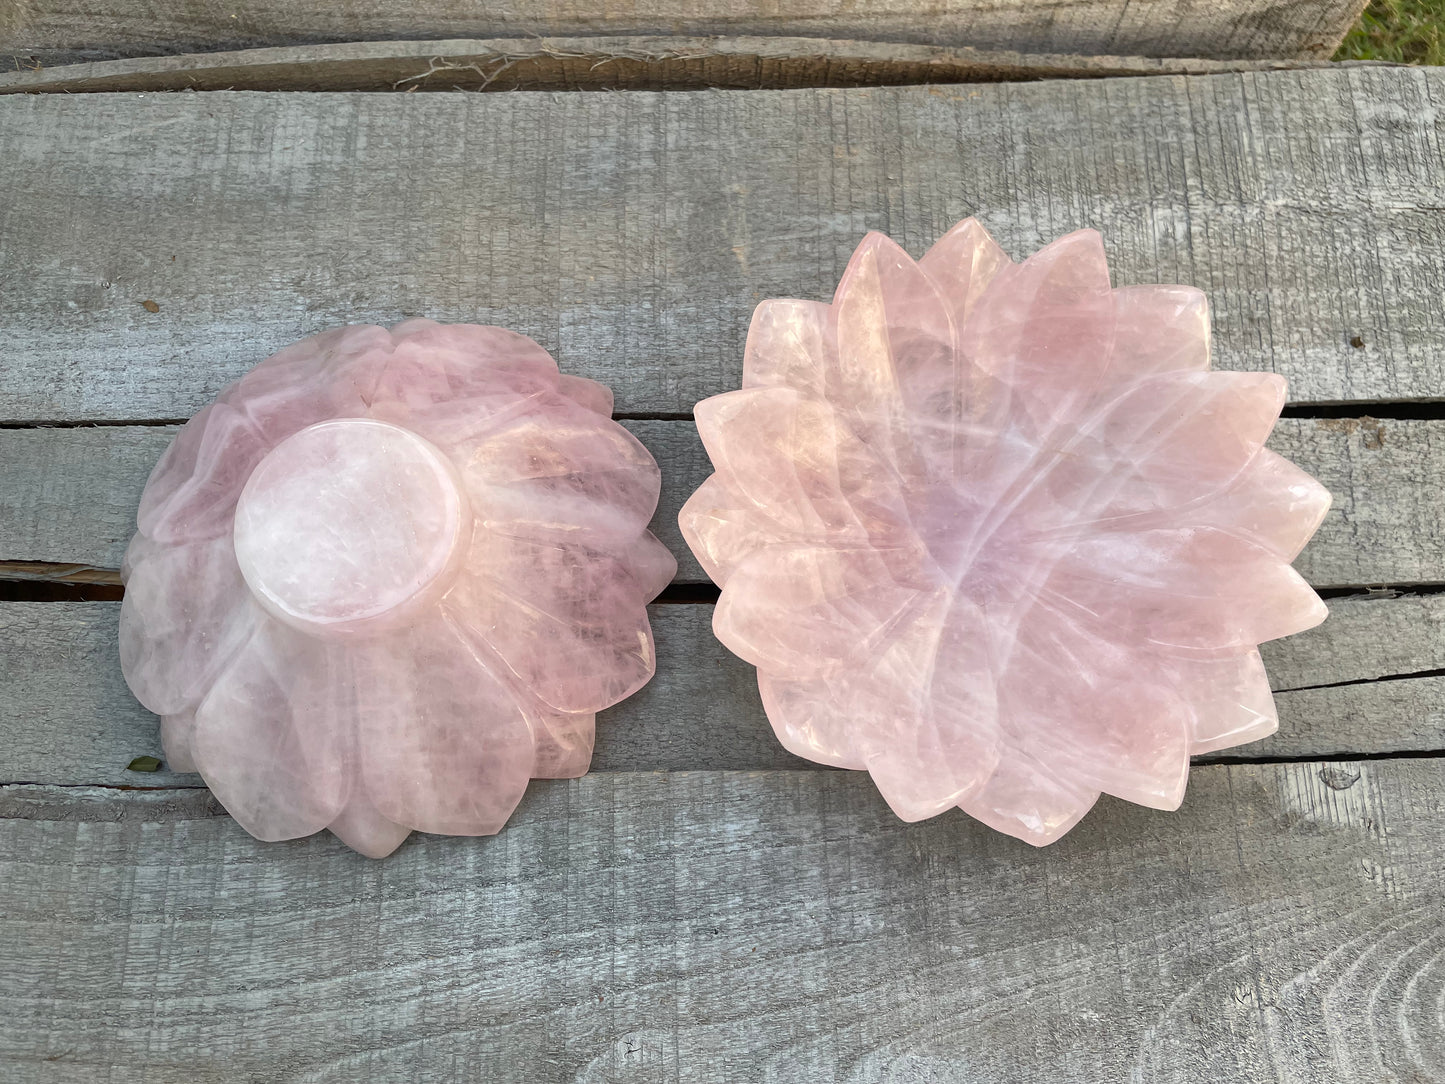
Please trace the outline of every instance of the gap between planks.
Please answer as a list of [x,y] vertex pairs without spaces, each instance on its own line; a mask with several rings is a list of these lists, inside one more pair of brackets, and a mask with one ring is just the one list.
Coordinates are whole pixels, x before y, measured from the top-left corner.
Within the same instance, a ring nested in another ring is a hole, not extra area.
[[[60,564],[0,561],[0,601],[118,601],[124,596],[119,571]],[[1315,590],[1323,599],[1356,598],[1369,599],[1432,595],[1445,592],[1445,583],[1385,584],[1381,583],[1319,588]],[[709,583],[670,583],[651,603],[658,605],[715,604],[720,596],[720,587]]]
[[[1280,417],[1302,419],[1353,419],[1363,423],[1379,419],[1406,420],[1445,420],[1445,399],[1395,400],[1356,400],[1328,403],[1292,402],[1282,408]],[[190,419],[182,417],[154,419],[81,420],[45,419],[0,421],[0,429],[52,429],[117,427],[121,426],[150,427],[181,426]],[[619,422],[638,421],[660,421],[696,423],[693,411],[633,411],[613,413],[612,419]]]

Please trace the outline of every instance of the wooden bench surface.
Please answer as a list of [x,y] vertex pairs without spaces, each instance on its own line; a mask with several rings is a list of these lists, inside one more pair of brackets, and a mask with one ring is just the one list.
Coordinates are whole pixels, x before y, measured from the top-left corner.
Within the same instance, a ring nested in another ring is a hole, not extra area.
[[0,10],[0,71],[10,59],[19,68],[100,59],[333,43],[480,38],[558,39],[620,35],[680,35],[696,39],[759,36],[849,39],[1041,53],[1177,58],[1328,58],[1365,6],[1363,0],[1299,0],[1267,4],[1247,0],[999,0],[608,0],[421,0],[399,4],[392,0],[161,0],[12,0]]
[[[31,1081],[1260,1081],[1445,1081],[1445,412],[1445,147],[1439,135],[1445,71],[1353,69],[1019,84],[682,93],[10,95],[0,108],[0,619],[0,1079]],[[774,743],[750,671],[713,639],[704,577],[677,537],[675,510],[708,469],[689,416],[696,399],[736,386],[749,311],[764,296],[827,297],[863,231],[883,228],[915,252],[972,213],[1017,257],[1080,225],[1102,228],[1118,283],[1184,282],[1211,294],[1218,367],[1281,372],[1292,393],[1272,444],[1330,486],[1336,505],[1297,566],[1329,599],[1329,622],[1265,649],[1282,719],[1277,736],[1200,762],[1177,814],[1105,800],[1062,842],[1037,851],[955,813],[911,826],[895,820],[865,777],[798,762]],[[419,316],[509,325],[540,340],[567,370],[611,383],[619,417],[654,451],[666,478],[655,530],[680,555],[678,580],[652,611],[660,664],[655,682],[599,719],[594,773],[578,781],[534,783],[506,831],[488,840],[415,836],[387,861],[362,859],[328,836],[264,845],[241,832],[193,775],[128,772],[133,756],[160,753],[155,720],[131,699],[118,672],[115,601],[26,601],[25,582],[112,585],[145,475],[182,420],[273,349],[328,325]]]
[[[819,37],[753,36],[694,36],[621,34],[614,36],[340,42],[149,56],[54,65],[32,63],[5,70],[3,38],[0,42],[0,93],[200,90],[320,91],[690,89],[795,89],[805,87],[849,87],[1284,70],[1338,67],[1329,60],[1283,56],[1220,59],[1045,53]],[[1352,61],[1347,66],[1380,66],[1384,62]]]

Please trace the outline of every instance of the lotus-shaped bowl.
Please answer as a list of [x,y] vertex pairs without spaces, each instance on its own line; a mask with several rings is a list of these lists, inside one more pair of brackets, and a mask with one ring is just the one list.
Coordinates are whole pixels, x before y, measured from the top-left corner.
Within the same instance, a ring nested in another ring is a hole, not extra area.
[[781,742],[800,757],[868,772],[899,817],[917,821],[956,806],[999,830],[1040,845],[1065,834],[1103,792],[1165,810],[1181,803],[1191,755],[1265,737],[1278,725],[1257,644],[1319,623],[1326,607],[1289,565],[1326,514],[1328,492],[1264,444],[1285,399],[1284,381],[1271,374],[1210,371],[1207,302],[1198,290],[1173,285],[1112,288],[1100,235],[1085,230],[1063,238],[1015,265],[973,219],[958,224],[917,263],[883,234],[870,234],[856,251],[831,303],[767,300],[756,311],[746,347],[743,388],[697,404],[697,425],[716,471],[690,499],[679,517],[687,542],[722,590],[713,625],[723,644],[756,667],[764,707]]
[[198,770],[236,821],[261,840],[288,839],[327,828],[368,856],[389,854],[410,830],[474,836],[500,830],[532,777],[580,776],[591,761],[595,712],[637,691],[654,673],[653,643],[645,606],[675,572],[675,560],[646,529],[659,495],[659,469],[643,445],[610,418],[612,393],[595,382],[564,375],[536,342],[499,328],[411,320],[392,328],[353,325],[297,343],[257,366],[184,426],[149,477],[125,562],[120,644],[124,676],[142,704],[162,717],[163,745],[172,769]]

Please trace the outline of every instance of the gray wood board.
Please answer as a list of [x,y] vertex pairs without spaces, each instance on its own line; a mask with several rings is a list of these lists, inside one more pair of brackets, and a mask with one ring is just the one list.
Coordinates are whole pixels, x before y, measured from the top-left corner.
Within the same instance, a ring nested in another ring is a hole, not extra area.
[[[1445,534],[1441,523],[1439,481],[1445,474],[1445,421],[1289,418],[1278,423],[1270,445],[1319,478],[1334,494],[1334,504],[1316,537],[1295,565],[1317,587],[1445,582]],[[0,562],[38,562],[89,569],[117,569],[134,524],[135,509],[149,471],[176,431],[172,426],[104,426],[0,430]],[[679,559],[678,583],[708,582],[680,537],[677,510],[712,469],[691,421],[630,421],[623,423],[646,444],[662,467],[663,492],[652,528]],[[95,579],[93,575],[65,567],[30,574],[58,573],[63,578]],[[0,576],[18,574],[0,564]]]
[[77,93],[181,90],[327,91],[664,89],[833,87],[1170,74],[1203,74],[1330,66],[1329,60],[1224,60],[1044,54],[817,38],[743,37],[635,37],[353,42],[76,63],[0,73],[0,93],[55,92]]
[[[1281,718],[1280,732],[1269,739],[1220,754],[1229,757],[1266,758],[1445,750],[1445,595],[1388,599],[1335,599],[1328,622],[1306,633],[1264,646]],[[161,755],[156,719],[133,700],[121,677],[116,646],[117,603],[0,603],[0,783],[133,785],[200,784],[196,776],[128,771],[126,767],[135,756]],[[593,770],[607,772],[649,770],[747,770],[812,766],[784,752],[774,739],[759,702],[752,668],[731,655],[711,634],[711,605],[655,605],[651,611],[658,656],[658,675],[641,692],[599,716]]]
[[15,55],[17,66],[81,56],[98,58],[361,40],[632,35],[742,35],[850,38],[1049,53],[1114,54],[1165,57],[1329,57],[1364,5],[1363,0],[1302,0],[1264,5],[1248,0],[1226,0],[1205,6],[1184,0],[961,0],[853,0],[845,5],[829,0],[626,0],[600,5],[590,0],[428,0],[402,5],[380,0],[251,0],[242,7],[217,0],[115,0],[100,7],[90,0],[17,0],[0,9],[0,53]]
[[1439,398],[1445,380],[1445,149],[1433,127],[1445,73],[1435,69],[1356,69],[1213,76],[940,87],[656,94],[392,94],[12,95],[0,99],[0,238],[0,328],[8,348],[0,421],[151,420],[188,417],[227,382],[285,343],[334,324],[420,316],[503,324],[538,338],[567,369],[612,383],[622,414],[688,412],[698,398],[736,386],[749,313],[766,296],[827,297],[864,231],[883,228],[917,253],[962,216],[976,214],[1017,257],[1078,226],[1101,227],[1120,283],[1189,282],[1210,292],[1220,368],[1276,370],[1289,378],[1295,402]]
[[1168,814],[1105,800],[1064,841],[1037,851],[954,813],[906,826],[889,812],[865,778],[843,772],[619,774],[534,786],[503,834],[486,840],[416,836],[382,863],[356,856],[325,835],[278,845],[252,841],[201,792],[5,788],[0,798],[0,933],[6,952],[0,1063],[25,1082],[395,1081],[780,1082],[1230,1081],[1421,1082],[1445,1077],[1443,1024],[1445,760],[1206,767],[1196,772],[1182,810]]

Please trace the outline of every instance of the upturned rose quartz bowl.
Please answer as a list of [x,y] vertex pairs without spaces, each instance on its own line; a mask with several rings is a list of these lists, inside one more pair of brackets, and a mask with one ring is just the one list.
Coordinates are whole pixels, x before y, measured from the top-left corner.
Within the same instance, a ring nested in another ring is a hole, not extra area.
[[728,648],[757,667],[763,705],[781,742],[798,756],[868,772],[899,817],[917,821],[957,805],[988,825],[1038,845],[1064,835],[1104,792],[1162,810],[1179,806],[1191,756],[1262,738],[1278,726],[1257,644],[1318,624],[1326,607],[1289,565],[1323,518],[1331,498],[1319,484],[1263,445],[1285,400],[1284,381],[1270,374],[1209,371],[1209,318],[1202,293],[1179,285],[1112,288],[1099,234],[1074,232],[1015,265],[974,220],[963,221],[916,262],[885,236],[871,233],[856,250],[831,304],[777,299],[758,306],[746,347],[743,388],[697,404],[697,425],[716,470],[681,510],[680,525],[697,558],[722,589],[713,628]]
[[611,391],[594,382],[564,375],[536,342],[499,328],[411,320],[392,328],[349,326],[297,343],[259,365],[184,426],[150,476],[125,564],[120,640],[123,673],[141,703],[160,715],[167,762],[178,771],[198,770],[234,818],[261,840],[288,839],[328,827],[354,849],[376,857],[392,852],[411,830],[463,835],[492,834],[503,826],[531,778],[580,776],[591,759],[595,713],[640,689],[655,669],[646,605],[675,573],[675,560],[646,529],[659,495],[659,469],[646,449],[611,417]]

